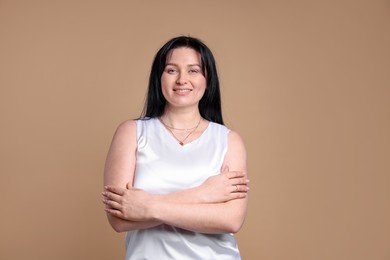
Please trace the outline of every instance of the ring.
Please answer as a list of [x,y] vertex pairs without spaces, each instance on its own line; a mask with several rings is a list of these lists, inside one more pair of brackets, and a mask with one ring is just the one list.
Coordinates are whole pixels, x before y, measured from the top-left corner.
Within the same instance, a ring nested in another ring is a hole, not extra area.
[[237,185],[235,185],[236,189],[235,191],[236,193],[239,189]]

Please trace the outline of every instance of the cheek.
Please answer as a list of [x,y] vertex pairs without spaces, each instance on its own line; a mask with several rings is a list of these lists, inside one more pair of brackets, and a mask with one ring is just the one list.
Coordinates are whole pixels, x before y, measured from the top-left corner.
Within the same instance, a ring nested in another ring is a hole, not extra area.
[[198,86],[198,97],[201,98],[204,96],[206,89],[206,83],[204,83],[199,85]]
[[169,91],[167,90],[166,83],[165,85],[162,81],[161,85],[161,89],[162,95],[163,95],[165,99],[167,99],[169,95]]
[[167,79],[165,75],[163,74],[161,77],[161,86],[165,86],[167,81]]
[[161,87],[164,92],[164,89],[167,89],[170,84],[169,83],[169,78],[167,78],[163,73],[163,76],[161,78]]
[[199,81],[198,85],[200,90],[204,92],[207,86],[206,80],[204,79],[203,79]]

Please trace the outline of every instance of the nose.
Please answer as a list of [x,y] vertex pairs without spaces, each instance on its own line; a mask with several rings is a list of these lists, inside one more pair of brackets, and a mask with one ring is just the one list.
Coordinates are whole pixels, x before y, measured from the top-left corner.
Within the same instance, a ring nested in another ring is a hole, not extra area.
[[179,73],[176,81],[176,84],[180,85],[184,85],[187,84],[187,79],[186,75],[183,74],[185,73]]

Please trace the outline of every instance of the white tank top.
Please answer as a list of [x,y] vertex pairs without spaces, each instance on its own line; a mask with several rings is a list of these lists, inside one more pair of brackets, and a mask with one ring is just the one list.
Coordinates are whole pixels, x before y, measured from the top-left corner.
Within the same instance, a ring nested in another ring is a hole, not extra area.
[[[201,185],[209,177],[219,173],[227,150],[228,130],[225,126],[210,122],[206,129],[199,138],[181,147],[178,142],[157,118],[137,120],[137,137],[138,145],[136,169],[133,186],[154,194],[165,194]],[[203,260],[234,260],[241,259],[235,239],[232,233],[218,234],[205,234],[186,230],[163,224],[152,228],[132,231],[128,232],[126,238],[126,260],[150,259],[157,260],[184,260],[188,259]]]

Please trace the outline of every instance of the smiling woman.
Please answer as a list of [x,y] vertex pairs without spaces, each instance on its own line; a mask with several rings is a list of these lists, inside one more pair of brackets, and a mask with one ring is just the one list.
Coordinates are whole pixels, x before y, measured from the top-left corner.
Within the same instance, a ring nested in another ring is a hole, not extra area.
[[126,259],[241,259],[237,244],[233,234],[239,231],[245,218],[248,199],[248,180],[246,172],[246,151],[242,140],[236,132],[230,130],[223,125],[218,75],[212,53],[200,40],[190,37],[177,37],[167,42],[157,53],[153,63],[149,84],[147,99],[142,117],[137,120],[128,120],[119,126],[114,136],[107,158],[105,169],[103,199],[108,219],[113,229],[119,232],[127,232],[126,241]]
[[196,110],[199,102],[205,92],[206,86],[206,80],[203,72],[201,69],[201,58],[198,52],[191,48],[185,47],[173,49],[168,58],[166,66],[161,78],[162,92],[167,101],[167,105],[165,109],[171,109],[171,107],[179,106],[180,107],[186,106],[189,108],[195,106]]

